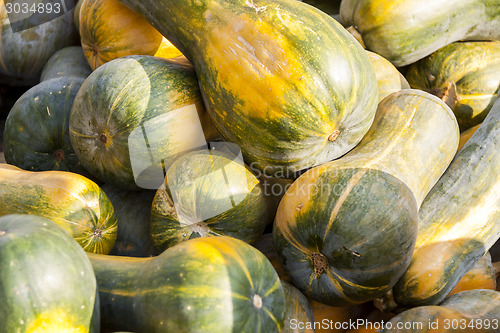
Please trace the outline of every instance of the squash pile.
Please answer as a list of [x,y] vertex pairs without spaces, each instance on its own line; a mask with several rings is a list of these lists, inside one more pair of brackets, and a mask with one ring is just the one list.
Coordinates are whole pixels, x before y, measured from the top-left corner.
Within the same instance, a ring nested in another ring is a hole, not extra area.
[[404,332],[500,332],[500,240],[500,2],[496,0],[341,0],[83,0],[68,2],[60,13],[50,1],[27,7],[12,1],[0,0],[0,333],[95,333],[128,332],[145,333]]

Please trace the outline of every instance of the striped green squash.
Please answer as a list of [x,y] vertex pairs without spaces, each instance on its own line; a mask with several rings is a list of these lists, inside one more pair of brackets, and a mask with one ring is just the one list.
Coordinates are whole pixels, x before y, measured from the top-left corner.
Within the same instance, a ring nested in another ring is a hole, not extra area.
[[391,289],[408,267],[417,234],[417,210],[424,197],[446,169],[455,154],[459,139],[459,133],[456,121],[449,107],[436,97],[423,91],[407,89],[389,95],[380,104],[372,127],[357,147],[342,158],[311,169],[298,178],[287,191],[278,208],[273,233],[275,247],[294,284],[309,297],[317,301],[336,306],[360,303],[375,299]]
[[352,26],[361,34],[364,43],[369,50],[379,54],[398,67],[411,64],[427,56],[450,43],[462,40],[500,40],[500,7],[497,0],[438,0],[432,1],[410,0],[393,0],[389,1],[373,0],[345,0],[341,2],[340,12],[341,22],[345,27]]
[[377,87],[374,73],[367,56],[359,44],[339,23],[322,11],[296,0],[203,0],[194,2],[177,0],[119,0],[124,4],[142,14],[192,62],[197,72],[205,104],[215,125],[225,140],[237,144],[241,149],[246,162],[250,167],[278,177],[289,178],[299,171],[341,156],[354,147],[368,130],[373,120],[377,103]]
[[59,225],[75,238],[85,251],[108,254],[116,241],[116,220],[113,207],[106,195],[97,184],[78,174],[61,171],[47,171],[37,172],[25,171],[8,164],[0,164],[0,216],[11,214],[32,214],[47,217]]
[[410,89],[410,86],[406,79],[398,70],[395,66],[391,64],[388,60],[377,54],[373,52],[366,50],[367,54],[374,69],[377,81],[378,91],[378,96],[379,102],[392,93],[404,89]]
[[484,121],[455,157],[448,169],[426,197],[419,212],[419,230],[414,253],[409,268],[394,288],[394,296],[397,303],[404,306],[412,306],[437,304],[443,300],[466,273],[500,237],[500,164],[500,154],[498,148],[500,144],[500,100],[497,100]]
[[498,97],[500,88],[500,41],[458,42],[447,45],[425,58],[410,66],[406,74],[408,81],[413,88],[424,90],[432,93],[439,97],[444,99],[454,112],[462,132],[482,122]]
[[225,235],[237,238],[252,244],[262,235],[267,224],[267,206],[263,190],[257,179],[237,156],[221,150],[206,149],[189,153],[178,158],[167,171],[165,179],[165,184],[160,187],[154,198],[151,210],[151,233],[155,249],[160,252],[180,242],[193,238]]
[[306,323],[313,323],[314,321],[313,310],[307,298],[296,288],[293,285],[286,282],[282,282],[286,304],[284,322],[282,333],[314,333],[314,329],[310,328]]
[[62,77],[77,77],[85,79],[92,71],[83,52],[82,46],[68,46],[56,52],[46,63],[42,70],[40,81],[44,81],[55,78]]
[[278,333],[283,327],[285,308],[285,298],[283,288],[275,271],[265,256],[245,242],[226,236],[219,237],[198,238],[187,241],[170,248],[157,257],[143,258],[119,257],[89,254],[90,259],[97,278],[100,294],[102,322],[103,326],[112,330],[128,330],[136,332],[173,332],[184,333],[193,332],[220,333],[247,332]]
[[129,56],[113,60],[102,65],[86,79],[76,97],[72,108],[69,127],[71,143],[83,166],[94,176],[103,182],[129,190],[150,189],[157,190],[164,181],[164,172],[180,153],[205,145],[215,132],[204,108],[198,86],[198,81],[191,65],[186,61],[169,60],[150,56]]
[[25,92],[16,102],[7,116],[3,137],[4,152],[7,163],[14,165],[26,170],[37,171],[55,170],[76,172],[85,175],[89,175],[81,164],[70,142],[69,129],[69,122],[71,110],[75,97],[83,82],[84,78],[70,77],[60,77],[42,82]]
[[98,294],[96,279],[89,260],[82,249],[70,235],[50,220],[41,216],[13,214],[0,217],[0,300],[0,331],[7,333],[61,332],[98,333],[100,315]]

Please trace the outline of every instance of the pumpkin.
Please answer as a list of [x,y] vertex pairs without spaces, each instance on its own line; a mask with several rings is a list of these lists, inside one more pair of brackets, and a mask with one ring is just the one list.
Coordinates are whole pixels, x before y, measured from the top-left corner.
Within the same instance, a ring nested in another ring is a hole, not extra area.
[[438,0],[430,2],[423,2],[419,0],[403,0],[391,1],[369,0],[346,0],[341,2],[340,11],[341,23],[346,27],[353,26],[361,35],[364,43],[368,49],[382,56],[398,67],[411,64],[427,56],[450,43],[461,40],[500,40],[500,14],[497,1],[469,0]]
[[89,66],[82,49],[80,46],[69,46],[57,51],[47,62],[42,70],[40,81],[45,81],[50,79],[67,76],[85,79],[92,71]]
[[457,151],[457,153],[460,149],[464,148],[463,147],[466,143],[480,126],[482,124],[479,124],[475,126],[468,129],[461,133],[460,138],[459,145]]
[[500,292],[484,289],[475,289],[477,290],[466,291],[455,294],[449,297],[438,306],[434,305],[416,307],[403,312],[392,318],[381,332],[384,333],[425,333],[429,332],[440,333],[472,333],[476,332],[495,333],[499,331],[500,325],[499,321],[500,315]]
[[237,332],[259,332],[268,333],[279,332],[283,327],[285,308],[285,298],[283,288],[274,269],[265,256],[245,242],[226,236],[219,237],[198,238],[187,241],[170,248],[157,257],[147,258],[120,257],[89,254],[99,287],[102,321],[103,326],[113,330],[128,330],[136,332],[212,332],[216,333]]
[[[50,57],[58,50],[67,46],[78,44],[78,35],[76,30],[73,25],[73,10],[69,11],[62,15],[49,21],[33,27],[26,25],[30,23],[26,17],[21,26],[17,26],[9,21],[5,0],[0,0],[0,83],[3,84],[25,86],[33,86],[39,82],[41,72],[43,67]],[[33,15],[37,15],[32,12],[28,12]],[[8,3],[13,4],[10,0]]]
[[108,184],[103,184],[101,187],[112,203],[117,221],[117,234],[116,241],[110,255],[138,257],[146,257],[154,255],[154,251],[151,238],[150,229],[150,224],[151,208],[155,192],[147,190],[141,191],[126,191]]
[[500,41],[460,42],[449,44],[409,67],[405,77],[413,88],[428,91],[445,100],[454,112],[462,132],[482,122],[498,97],[500,82]]
[[458,145],[459,134],[457,122],[449,107],[436,97],[423,91],[407,89],[391,94],[380,103],[373,125],[358,146],[342,158],[316,167],[301,175],[286,192],[278,208],[273,231],[274,244],[295,286],[312,299],[334,306],[362,303],[379,297],[392,288],[405,271],[410,261],[417,233],[417,210],[424,197],[449,165]]
[[82,6],[83,0],[78,0],[75,7],[74,12],[74,23],[77,30],[78,31],[79,31],[80,21],[79,19],[81,6]]
[[71,77],[61,77],[44,81],[25,92],[17,101],[9,113],[6,120],[3,139],[5,158],[8,163],[26,170],[37,171],[55,170],[76,172],[87,175],[87,171],[83,167],[71,145],[69,134],[69,124],[70,114],[74,99],[84,80],[83,78]]
[[458,153],[449,167],[427,196],[419,211],[419,229],[414,253],[409,267],[394,289],[394,296],[397,303],[404,306],[413,306],[437,304],[443,300],[466,273],[500,237],[500,171],[500,155],[497,150],[500,143],[500,102],[498,99],[482,124]]
[[354,316],[353,309],[349,307],[338,307],[330,306],[310,299],[310,303],[313,311],[314,318],[313,327],[316,333],[341,333],[345,331],[346,326],[349,322]]
[[205,145],[215,131],[203,106],[195,73],[191,65],[186,62],[180,62],[149,56],[128,56],[108,62],[93,72],[85,81],[76,97],[72,108],[69,127],[71,144],[82,164],[90,173],[103,182],[129,190],[150,189],[157,190],[164,181],[164,173],[178,154]]
[[99,301],[97,291],[96,279],[89,260],[82,249],[70,235],[50,220],[41,216],[14,214],[0,217],[0,298],[2,302],[0,309],[0,332],[33,332],[99,332]]
[[487,251],[480,260],[461,278],[455,286],[450,292],[448,296],[462,291],[477,289],[489,289],[496,290],[496,281],[495,270],[492,263],[491,255]]
[[[162,54],[172,57],[176,57],[182,54],[151,25],[146,20],[123,5],[117,0],[83,0],[80,9],[79,23],[80,25],[79,29],[83,50],[90,66],[94,70],[103,64],[114,59],[125,56],[134,55],[147,55],[154,56],[161,49]],[[171,52],[170,56],[167,52]]]
[[224,140],[238,145],[249,168],[280,178],[292,178],[300,171],[341,156],[354,147],[368,130],[373,120],[377,103],[377,85],[373,69],[363,49],[341,25],[325,13],[300,1],[278,0],[205,0],[196,2],[168,0],[119,0],[135,11],[142,14],[192,62],[196,70],[207,110]]
[[379,102],[392,93],[404,89],[409,89],[410,87],[406,79],[398,70],[398,69],[387,60],[381,56],[375,53],[370,51],[366,51],[369,57],[371,63],[374,69],[376,76],[378,88],[378,96]]
[[208,149],[196,151],[183,155],[176,160],[166,172],[165,183],[156,193],[151,210],[151,233],[155,249],[160,252],[180,242],[193,238],[226,235],[240,239],[250,243],[255,242],[263,233],[267,223],[267,208],[263,191],[258,180],[244,164],[241,157],[224,151],[225,143],[218,149]]
[[47,217],[67,231],[87,252],[103,253],[107,255],[113,246],[116,238],[116,220],[112,204],[99,186],[90,180],[78,174],[61,171],[46,171],[38,172],[26,171],[7,164],[0,164],[0,216],[11,214],[32,214]]
[[299,290],[292,285],[286,282],[282,282],[283,289],[286,303],[283,328],[282,333],[313,333],[316,331],[312,328],[308,328],[306,323],[313,323],[314,320],[312,308],[307,299]]

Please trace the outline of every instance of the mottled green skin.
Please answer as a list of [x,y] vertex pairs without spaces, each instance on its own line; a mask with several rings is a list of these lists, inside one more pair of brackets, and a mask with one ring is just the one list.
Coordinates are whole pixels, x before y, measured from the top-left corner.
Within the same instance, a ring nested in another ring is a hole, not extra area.
[[[497,333],[499,329],[500,307],[500,292],[486,289],[478,289],[476,290],[466,291],[455,294],[448,298],[438,306],[424,306],[416,307],[401,313],[391,319],[390,322],[394,326],[391,329],[387,328],[381,331],[383,333],[424,333],[431,332],[454,333],[472,333],[476,332],[493,333]],[[422,325],[420,329],[396,329],[397,323],[415,323],[419,321]],[[429,322],[436,322],[440,325],[433,330],[429,329]],[[451,326],[451,329],[446,329],[446,325]]]
[[453,42],[461,40],[500,40],[500,6],[497,0],[437,0],[430,3],[419,0],[395,0],[391,1],[369,0],[346,0],[341,2],[340,13],[341,21],[344,26],[354,26],[360,33],[367,48],[372,51],[378,53],[398,67],[411,64],[429,55],[435,51]]
[[[377,85],[372,66],[360,45],[338,22],[320,10],[295,0],[208,0],[198,1],[170,0],[154,1],[120,0],[124,4],[145,16],[152,25],[172,42],[195,66],[206,107],[215,125],[225,140],[241,147],[246,163],[271,175],[283,174],[290,178],[297,172],[339,157],[355,146],[367,131],[373,119],[377,103]],[[339,137],[328,140],[334,131],[339,131]]]
[[20,97],[10,111],[6,120],[3,141],[6,162],[26,170],[37,171],[55,170],[76,172],[85,175],[89,174],[81,164],[70,143],[69,130],[69,120],[72,106],[76,95],[83,82],[83,78],[60,77],[49,81],[45,81],[31,88]]
[[[286,301],[285,318],[282,333],[299,333],[314,332],[311,330],[305,329],[292,329],[292,324],[297,325],[297,323],[301,323],[314,322],[313,310],[309,302],[305,296],[296,288],[291,284],[282,281],[282,284]],[[295,320],[292,323],[291,320]]]
[[268,209],[264,192],[257,179],[246,167],[241,160],[233,160],[235,157],[223,152],[212,150],[204,150],[186,154],[175,161],[168,170],[166,176],[166,186],[162,186],[157,192],[151,210],[151,233],[155,249],[160,252],[178,243],[192,238],[225,235],[237,238],[249,243],[253,243],[262,235],[267,224]]
[[86,178],[77,174],[60,171],[31,172],[19,170],[14,173],[10,171],[0,169],[0,216],[11,214],[30,214],[42,216],[49,218],[67,231],[87,252],[101,253],[108,254],[116,241],[116,220],[113,207],[107,196],[98,185]]
[[[274,244],[279,255],[295,286],[312,299],[329,305],[340,306],[360,303],[375,299],[391,289],[405,271],[410,261],[417,232],[417,207],[414,196],[406,185],[392,175],[377,170],[349,168],[345,169],[335,168],[322,172],[312,186],[312,190],[302,197],[303,208],[292,206],[286,200],[293,192],[287,193],[280,204],[273,232]],[[312,253],[321,253],[328,259],[328,265],[326,270],[317,277],[310,255]],[[297,210],[293,225],[280,216],[280,210]],[[332,209],[339,203],[341,207],[329,227]],[[345,189],[351,181],[355,184],[350,191]],[[304,191],[304,187],[299,186],[296,191]],[[295,190],[293,184],[289,191]]]
[[112,203],[114,208],[118,226],[116,243],[110,253],[112,255],[138,257],[148,257],[154,255],[154,251],[151,238],[150,229],[150,224],[151,208],[155,192],[153,191],[126,191],[105,183],[101,187]]
[[[8,215],[0,218],[0,298],[0,332],[32,332],[33,326],[39,315],[46,319],[45,324],[55,332],[55,327],[50,325],[49,318],[53,320],[53,324],[71,318],[73,325],[59,328],[72,329],[82,329],[74,332],[99,332],[99,302],[96,279],[89,261],[81,247],[61,228],[47,218],[31,215]],[[62,318],[63,313],[70,318]]]
[[[394,288],[394,296],[398,304],[410,306],[437,304],[443,300],[466,273],[500,237],[500,165],[500,155],[498,149],[500,142],[500,100],[497,100],[482,124],[457,154],[449,167],[426,197],[419,211],[419,230],[415,252],[408,270]],[[423,282],[419,275],[425,274],[424,269],[429,269],[430,273],[438,276],[434,280]],[[436,250],[441,254],[438,259],[435,254]],[[425,290],[417,293],[418,289]]]
[[70,45],[77,45],[79,42],[79,37],[73,22],[73,10],[53,20],[38,26],[29,29],[14,33],[6,21],[8,19],[4,3],[4,0],[0,0],[0,84],[31,86],[38,83],[40,78],[41,72],[43,67],[50,57],[58,50]]
[[83,52],[82,46],[68,46],[56,52],[47,62],[43,68],[41,75],[40,81],[43,81],[64,76],[77,77],[85,79],[92,71]]
[[498,97],[500,84],[500,41],[492,41],[490,42],[458,42],[450,44],[444,47],[425,58],[410,66],[406,74],[407,79],[412,87],[433,93],[440,97],[444,94],[449,84],[453,84],[458,101],[450,100],[450,105],[457,119],[462,132],[482,122]]
[[[195,72],[189,64],[148,56],[129,56],[113,60],[101,66],[86,79],[75,99],[70,120],[70,137],[72,145],[85,168],[101,181],[129,190],[150,189],[158,189],[163,182],[164,171],[172,162],[173,157],[181,151],[183,146],[192,141],[194,136],[199,134],[184,128],[183,118],[186,112],[174,112],[183,107],[195,107],[199,115],[194,121],[200,120],[205,127],[203,116],[207,117],[202,103]],[[138,175],[132,170],[131,158],[136,158],[141,162],[146,162],[151,167]]]
[[[138,332],[205,332],[209,333],[252,332],[272,333],[279,332],[283,325],[285,306],[285,298],[282,286],[275,271],[263,254],[244,242],[225,236],[219,237],[197,238],[179,244],[163,252],[160,256],[151,258],[135,258],[89,255],[97,278],[101,300],[101,310],[104,326],[114,330],[128,330]],[[253,303],[254,295],[258,295],[262,298],[261,308]]]

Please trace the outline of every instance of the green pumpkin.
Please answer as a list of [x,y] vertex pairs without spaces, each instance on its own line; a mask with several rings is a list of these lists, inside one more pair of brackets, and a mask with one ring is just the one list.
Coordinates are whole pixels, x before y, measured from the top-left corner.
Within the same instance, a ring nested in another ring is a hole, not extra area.
[[482,122],[498,97],[500,84],[500,41],[482,42],[458,42],[449,44],[409,67],[405,76],[412,87],[430,92],[443,99],[452,109],[457,119],[462,132]]
[[286,306],[283,333],[313,333],[315,330],[307,328],[306,323],[314,323],[314,319],[312,307],[306,297],[296,288],[293,285],[283,281],[282,284],[286,301]]
[[124,330],[138,332],[175,332],[180,333],[201,332],[212,333],[251,332],[274,333],[280,332],[283,327],[285,308],[285,298],[283,288],[275,271],[263,254],[245,242],[227,236],[199,238],[188,240],[170,248],[157,257],[141,258],[119,257],[88,254],[95,272],[99,288],[103,326],[112,330]]
[[210,140],[215,132],[204,109],[195,73],[190,63],[148,56],[130,56],[120,58],[106,63],[97,69],[86,79],[76,97],[72,108],[69,127],[71,143],[83,166],[94,176],[103,182],[128,190],[150,189],[157,190],[163,182],[165,172],[178,154],[202,146],[206,146],[206,140]]
[[459,138],[458,125],[449,107],[436,97],[423,91],[407,89],[391,94],[380,103],[373,125],[358,146],[342,158],[311,169],[299,177],[286,192],[278,207],[273,232],[274,244],[279,255],[294,284],[307,296],[317,301],[334,306],[341,306],[369,301],[381,296],[393,287],[409,265],[417,234],[418,208],[426,194],[447,168],[457,149]]
[[42,71],[40,81],[44,81],[55,78],[62,77],[77,77],[85,79],[92,71],[83,52],[82,46],[68,46],[54,53],[44,66]]
[[80,246],[69,234],[49,219],[33,215],[14,215],[0,216],[0,300],[0,331],[24,333],[37,332],[65,332],[98,333],[100,316],[98,292],[95,275],[89,260]]
[[246,163],[252,168],[280,178],[292,178],[300,171],[342,156],[359,142],[372,123],[377,104],[377,86],[374,71],[366,54],[357,41],[337,22],[327,14],[311,6],[295,0],[203,0],[194,2],[177,0],[119,0],[135,11],[142,14],[192,62],[196,70],[207,111],[224,140],[239,145]]
[[167,171],[164,184],[157,192],[154,199],[151,212],[151,233],[155,249],[160,252],[180,242],[197,237],[228,235],[245,241],[252,244],[262,235],[267,224],[267,206],[263,190],[258,180],[243,163],[242,159],[237,156],[221,150],[210,149],[189,153],[178,158]]
[[69,130],[69,122],[71,110],[75,97],[83,82],[83,78],[69,77],[61,77],[42,82],[31,88],[20,97],[10,111],[6,120],[3,138],[5,156],[6,162],[26,170],[37,171],[55,170],[76,172],[81,174],[88,175],[88,173],[81,164],[70,143]]

